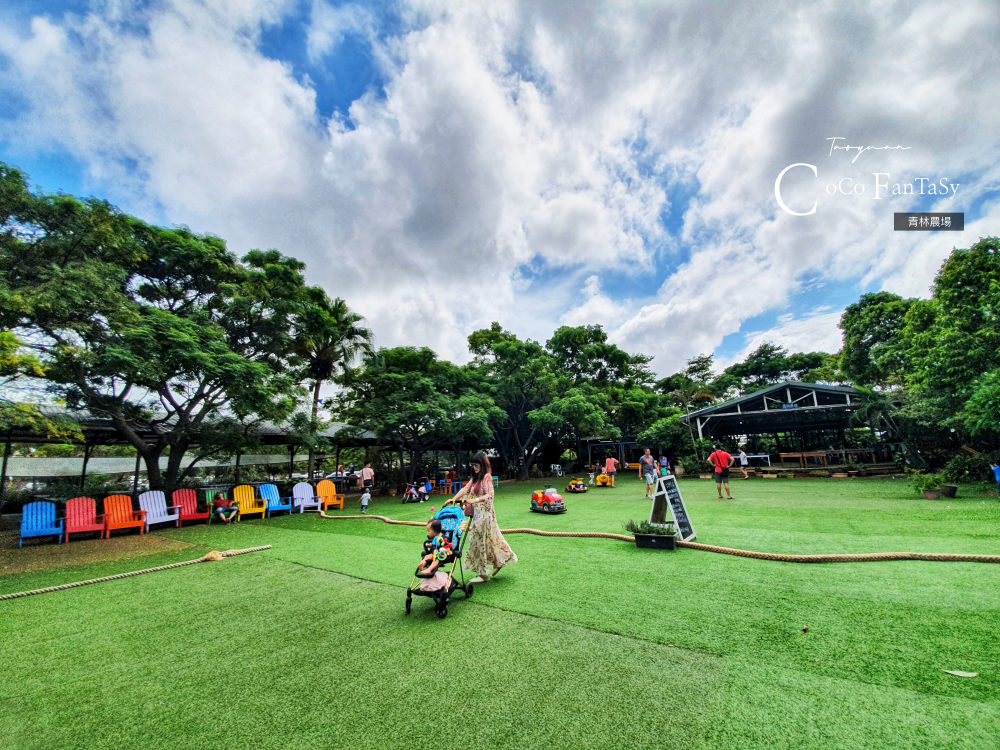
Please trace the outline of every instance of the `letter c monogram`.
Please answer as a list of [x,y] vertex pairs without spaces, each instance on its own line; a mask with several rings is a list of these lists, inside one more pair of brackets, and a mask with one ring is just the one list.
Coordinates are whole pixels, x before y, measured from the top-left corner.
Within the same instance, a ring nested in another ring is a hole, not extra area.
[[809,167],[813,172],[814,176],[818,176],[817,168],[813,165],[804,163],[797,163],[788,166],[781,171],[776,180],[774,191],[777,202],[781,209],[794,216],[806,216],[814,214],[817,208],[818,202],[814,202],[812,209],[807,212],[802,213],[793,211],[786,206],[781,197],[780,188],[781,181],[786,172],[795,167]]

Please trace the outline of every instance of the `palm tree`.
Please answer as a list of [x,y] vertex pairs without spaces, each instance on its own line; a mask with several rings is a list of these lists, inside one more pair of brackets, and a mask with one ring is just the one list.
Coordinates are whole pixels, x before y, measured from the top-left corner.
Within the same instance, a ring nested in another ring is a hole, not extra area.
[[[371,353],[373,336],[371,330],[361,325],[365,318],[350,309],[345,301],[338,297],[331,301],[323,289],[315,287],[308,290],[309,299],[296,322],[294,342],[296,352],[305,363],[305,378],[313,381],[312,394],[311,425],[314,430],[318,422],[321,385],[332,378],[338,370],[345,371],[362,353]],[[312,480],[315,463],[315,448],[310,446],[308,464],[309,476]]]

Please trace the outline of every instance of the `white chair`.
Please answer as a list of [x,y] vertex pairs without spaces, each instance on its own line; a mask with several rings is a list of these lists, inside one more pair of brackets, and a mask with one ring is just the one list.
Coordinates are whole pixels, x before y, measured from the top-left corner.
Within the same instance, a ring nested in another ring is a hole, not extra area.
[[308,483],[304,482],[300,482],[293,487],[292,506],[292,513],[297,509],[300,514],[307,509],[313,508],[320,511],[323,499],[315,495],[313,487]]
[[179,528],[181,506],[166,506],[165,494],[161,491],[149,491],[139,495],[140,508],[145,511],[145,531],[148,532],[151,525],[159,523],[173,522]]

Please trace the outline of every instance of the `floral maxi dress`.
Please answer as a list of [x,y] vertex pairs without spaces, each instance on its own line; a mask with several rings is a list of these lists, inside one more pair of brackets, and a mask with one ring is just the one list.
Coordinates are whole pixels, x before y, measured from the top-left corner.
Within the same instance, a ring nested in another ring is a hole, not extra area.
[[489,576],[491,564],[495,571],[507,564],[517,562],[517,557],[502,535],[496,520],[493,502],[494,495],[492,477],[487,473],[482,483],[482,494],[476,497],[473,487],[469,489],[473,499],[480,500],[473,506],[475,510],[471,523],[470,534],[464,559],[466,568],[483,577]]

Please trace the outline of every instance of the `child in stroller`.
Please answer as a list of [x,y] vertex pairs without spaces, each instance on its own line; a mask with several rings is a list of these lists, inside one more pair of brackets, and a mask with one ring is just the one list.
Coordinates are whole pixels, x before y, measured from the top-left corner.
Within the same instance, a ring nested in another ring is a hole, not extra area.
[[[473,595],[473,584],[465,582],[461,561],[468,523],[461,507],[450,506],[441,509],[427,525],[427,538],[423,545],[421,562],[407,590],[406,613],[410,612],[413,595],[426,596],[434,599],[436,613],[439,618],[445,618],[450,597],[456,589],[462,589],[467,599]],[[456,567],[461,581],[456,581]],[[450,570],[444,569],[450,564]]]

